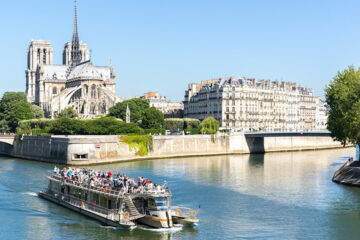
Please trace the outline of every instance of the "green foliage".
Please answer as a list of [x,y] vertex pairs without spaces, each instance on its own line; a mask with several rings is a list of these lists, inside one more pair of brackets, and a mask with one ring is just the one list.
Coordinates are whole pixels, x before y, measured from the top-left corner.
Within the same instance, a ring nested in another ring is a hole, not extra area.
[[214,118],[213,117],[209,117],[205,119],[201,122],[201,130],[200,128],[201,133],[210,134],[215,134],[217,133],[219,129],[219,125],[218,121]]
[[66,118],[59,118],[52,121],[49,127],[48,132],[53,134],[64,135],[108,135],[131,134],[142,134],[143,130],[134,123],[126,123],[119,120],[114,117],[103,117],[90,120],[82,120]]
[[63,118],[54,119],[56,120],[52,121],[49,127],[49,131],[48,132],[53,134],[60,135],[70,135],[83,134],[85,130],[85,127],[80,120],[69,118],[61,117]]
[[37,119],[44,118],[44,112],[42,108],[36,105],[31,105],[31,110],[33,113],[35,118]]
[[184,130],[190,133],[191,134],[196,134],[200,133],[200,122],[198,119],[184,118],[168,118],[170,119],[165,119],[165,126],[167,130],[174,131],[180,131]]
[[31,109],[31,104],[27,102],[26,94],[22,92],[6,92],[0,101],[0,120],[5,120],[11,132],[15,132],[18,125],[18,122],[22,120],[34,118],[34,115]]
[[180,118],[168,118],[170,119],[165,119],[165,126],[166,130],[175,131],[182,131],[184,128],[184,119]]
[[360,143],[360,69],[357,70],[351,66],[347,69],[338,73],[330,83],[325,90],[326,94],[326,101],[330,109],[328,118],[327,127],[334,139],[339,141],[344,145],[349,142],[354,143]]
[[161,128],[163,129],[143,129],[143,133],[146,134],[155,135],[160,134],[165,135],[165,129]]
[[152,145],[152,136],[146,135],[141,136],[137,135],[133,136],[120,136],[120,141],[129,145],[129,149],[132,150],[136,147],[137,151],[135,154],[135,155],[142,156],[146,156],[149,152]]
[[184,129],[185,135],[194,135],[202,133],[200,132],[200,128],[191,128],[191,126],[187,127],[189,128]]
[[149,109],[149,102],[146,100],[138,98],[134,98],[132,99],[126,100],[117,104],[109,109],[109,116],[113,116],[120,119],[125,120],[126,118],[126,110],[128,104],[130,111],[130,121],[136,123],[142,119],[144,115],[146,110]]
[[68,107],[64,109],[60,112],[58,117],[61,118],[71,118],[73,119],[78,117],[78,115],[76,111],[71,107]]
[[32,135],[34,136],[38,136],[51,135],[50,132],[49,134],[47,129],[34,128],[36,129],[32,129]]
[[2,133],[6,133],[10,132],[10,128],[7,121],[5,119],[1,119],[3,120],[0,120],[0,132]]
[[184,118],[184,129],[189,129],[187,128],[196,129],[200,129],[200,120],[196,119],[188,118]]
[[153,107],[146,109],[146,110],[143,116],[141,124],[141,127],[147,129],[162,129],[165,127],[164,116],[161,111],[160,111],[154,107]]
[[19,122],[19,126],[23,125],[24,124],[28,124],[32,129],[36,128],[43,129],[48,128],[52,121],[55,121],[52,119],[42,118],[40,119],[35,119],[23,120]]
[[32,133],[31,127],[30,126],[25,124],[25,125],[20,126],[22,127],[17,127],[16,132],[16,139],[19,140],[21,139],[22,135],[31,135]]

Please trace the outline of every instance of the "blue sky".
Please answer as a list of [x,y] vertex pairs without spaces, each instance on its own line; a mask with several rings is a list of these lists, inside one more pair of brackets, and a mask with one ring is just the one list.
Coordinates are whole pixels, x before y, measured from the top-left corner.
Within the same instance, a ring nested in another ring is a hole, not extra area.
[[[128,1],[110,0],[102,1],[78,0],[78,26],[80,39],[88,44],[92,52],[92,60],[95,65],[108,65],[111,60],[117,74],[117,94],[124,98],[129,98],[150,91],[157,91],[173,100],[182,100],[188,83],[224,76],[242,76],[296,82],[301,85],[313,88],[316,95],[323,96],[323,90],[336,73],[350,65],[360,66],[360,1],[267,1],[215,0],[150,1],[146,0]],[[25,91],[26,51],[31,39],[42,39],[51,41],[54,51],[54,63],[60,64],[62,60],[62,52],[65,42],[70,41],[73,29],[73,0],[22,0],[6,1],[2,0],[0,11],[0,84],[0,96],[6,91]]]

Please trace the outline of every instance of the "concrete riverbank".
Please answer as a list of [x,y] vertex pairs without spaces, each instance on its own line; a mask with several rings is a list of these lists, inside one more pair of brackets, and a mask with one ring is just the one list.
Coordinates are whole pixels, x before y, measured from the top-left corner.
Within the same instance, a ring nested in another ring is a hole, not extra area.
[[322,134],[300,135],[302,134],[268,135],[245,135],[239,132],[239,134],[219,136],[214,137],[207,135],[171,136],[154,136],[149,147],[149,154],[146,156],[137,156],[138,149],[120,141],[119,136],[80,136],[76,135],[72,136],[24,136],[22,140],[12,141],[0,141],[0,154],[21,158],[56,163],[76,165],[87,165],[136,160],[166,158],[192,156],[197,156],[258,153],[323,149],[338,148],[342,147],[339,142],[334,142],[330,136]]

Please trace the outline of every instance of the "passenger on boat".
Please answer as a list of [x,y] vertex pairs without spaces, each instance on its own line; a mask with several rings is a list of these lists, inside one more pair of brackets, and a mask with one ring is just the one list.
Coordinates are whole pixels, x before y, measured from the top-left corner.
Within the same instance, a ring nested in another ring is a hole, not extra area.
[[74,169],[70,167],[66,169],[60,170],[55,165],[54,170],[54,174],[57,175],[63,179],[74,181],[87,186],[95,187],[109,190],[113,189],[122,193],[142,193],[146,191],[150,191],[165,192],[167,188],[167,184],[165,180],[163,185],[151,183],[153,182],[148,179],[144,180],[144,177],[138,177],[137,183],[134,178],[128,177],[124,174],[119,174],[121,173],[114,174],[110,171],[107,172],[103,171],[94,171],[90,169],[84,168],[78,169],[80,168]]

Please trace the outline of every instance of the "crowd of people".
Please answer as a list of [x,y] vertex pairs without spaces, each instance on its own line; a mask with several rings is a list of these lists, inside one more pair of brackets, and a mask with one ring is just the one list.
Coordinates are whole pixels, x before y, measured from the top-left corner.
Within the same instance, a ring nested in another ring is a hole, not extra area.
[[124,174],[117,173],[113,173],[110,171],[96,171],[91,169],[85,168],[71,168],[71,167],[60,169],[55,166],[54,169],[54,174],[60,177],[64,180],[71,180],[79,183],[85,186],[89,187],[89,186],[103,189],[104,192],[108,191],[112,189],[116,191],[120,191],[122,193],[135,193],[156,192],[161,193],[167,191],[167,183],[165,180],[162,185],[158,184],[154,184],[151,180],[143,177],[138,177],[137,181],[133,178],[129,177]]

